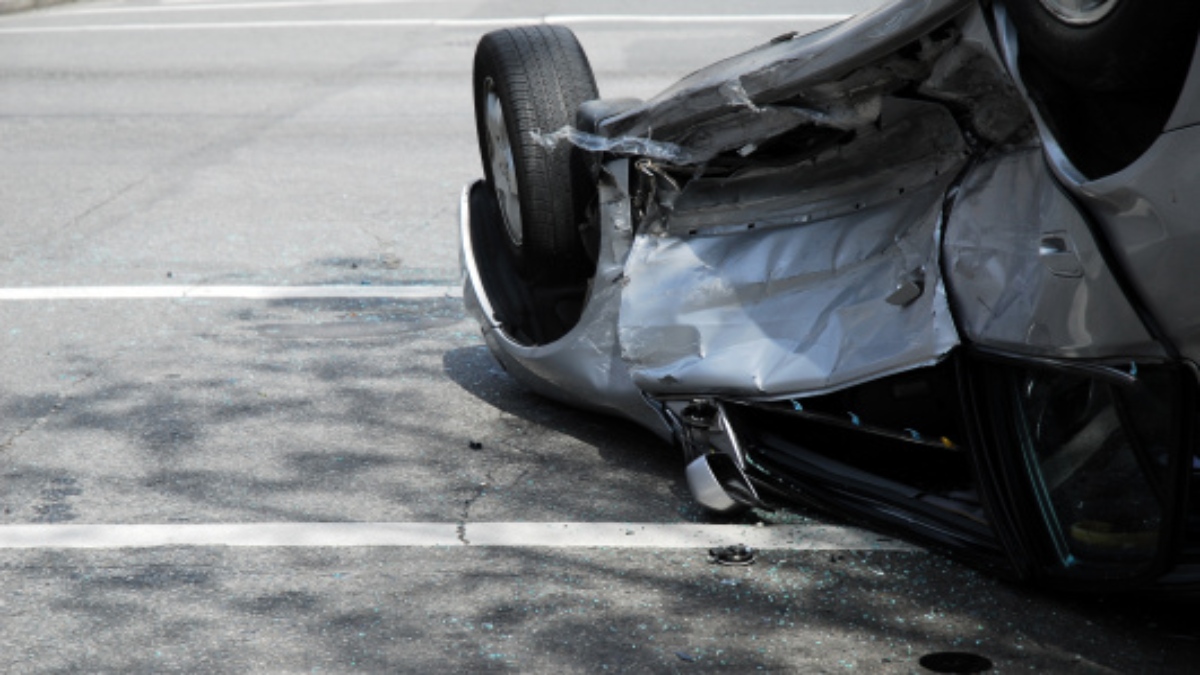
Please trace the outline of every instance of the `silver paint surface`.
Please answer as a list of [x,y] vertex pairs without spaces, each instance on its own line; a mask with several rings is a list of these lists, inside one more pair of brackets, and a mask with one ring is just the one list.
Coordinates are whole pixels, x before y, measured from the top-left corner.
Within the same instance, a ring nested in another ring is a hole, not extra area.
[[1200,194],[1195,187],[1196,176],[1200,176],[1200,156],[1195,152],[1200,143],[1200,127],[1189,127],[1162,135],[1142,157],[1123,171],[1088,183],[1068,185],[1091,211],[1112,248],[1118,264],[1126,271],[1141,301],[1146,304],[1168,339],[1183,357],[1193,362],[1200,362],[1200,292],[1200,212]]
[[[715,393],[745,397],[776,398],[823,392],[933,362],[959,343],[941,286],[937,249],[943,194],[966,158],[955,124],[939,105],[904,105],[894,126],[811,164],[722,181],[695,180],[686,187],[662,227],[664,234],[639,234],[627,264],[620,317],[620,342],[637,386],[652,394]],[[887,302],[897,288],[915,278],[927,292],[903,307]]]
[[973,169],[961,186],[947,225],[944,245],[948,284],[962,333],[973,342],[1019,354],[1067,358],[1098,358],[1116,355],[1162,357],[1163,351],[1150,335],[1105,264],[1083,215],[1050,175],[1039,147],[1030,147],[993,158]]

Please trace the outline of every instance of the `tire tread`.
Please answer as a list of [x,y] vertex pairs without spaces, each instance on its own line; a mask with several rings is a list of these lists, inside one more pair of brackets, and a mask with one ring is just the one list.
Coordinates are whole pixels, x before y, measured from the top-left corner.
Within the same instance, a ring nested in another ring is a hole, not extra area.
[[[551,133],[574,122],[575,111],[581,103],[597,97],[596,84],[586,57],[574,34],[562,26],[529,26],[496,31],[483,37],[476,55],[476,108],[485,172],[492,178],[482,115],[482,79],[491,76],[504,103],[506,116],[512,116],[509,127],[518,174],[524,236],[520,253],[524,266],[554,277],[570,275],[586,264],[586,256],[577,229],[590,187],[573,164],[578,162],[574,147],[564,143],[547,150],[527,132]],[[514,127],[527,133],[511,134]]]

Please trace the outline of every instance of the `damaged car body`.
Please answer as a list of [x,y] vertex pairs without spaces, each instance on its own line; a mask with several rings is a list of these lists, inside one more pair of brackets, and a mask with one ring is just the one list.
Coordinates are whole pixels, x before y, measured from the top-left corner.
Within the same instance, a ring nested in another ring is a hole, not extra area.
[[[1200,590],[1200,464],[1195,427],[1200,355],[1200,271],[1200,197],[1200,67],[1192,67],[1200,13],[1190,2],[902,0],[808,35],[789,34],[693,73],[650,100],[601,99],[579,42],[563,27],[533,26],[493,32],[481,40],[475,63],[476,116],[486,178],[463,191],[460,225],[466,304],[480,322],[489,350],[513,377],[550,398],[639,422],[683,449],[688,486],[699,503],[716,511],[806,503],[926,544],[1008,577],[1076,591]],[[1110,63],[1076,64],[1080,44],[1121,57]]]

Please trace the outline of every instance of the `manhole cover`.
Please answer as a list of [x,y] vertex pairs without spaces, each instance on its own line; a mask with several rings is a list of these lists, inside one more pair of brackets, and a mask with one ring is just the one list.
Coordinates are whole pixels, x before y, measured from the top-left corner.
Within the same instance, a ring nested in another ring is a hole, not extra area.
[[926,669],[938,673],[964,674],[983,673],[992,669],[993,665],[990,660],[980,655],[963,652],[939,652],[925,655],[919,659],[919,664]]

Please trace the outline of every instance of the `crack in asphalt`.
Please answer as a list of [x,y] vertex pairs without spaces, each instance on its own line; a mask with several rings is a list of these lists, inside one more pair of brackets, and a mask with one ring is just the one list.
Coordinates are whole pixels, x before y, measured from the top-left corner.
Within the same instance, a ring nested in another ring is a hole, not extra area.
[[492,476],[489,471],[485,476],[485,480],[474,488],[474,495],[463,501],[463,508],[456,530],[459,541],[465,545],[470,545],[470,541],[466,537],[466,526],[469,519],[472,505],[485,495],[492,482]]

